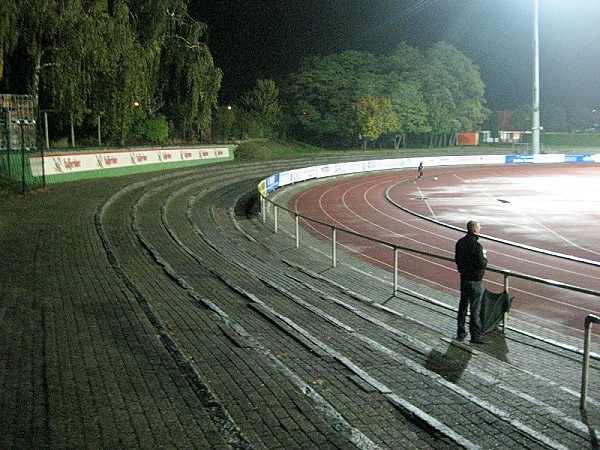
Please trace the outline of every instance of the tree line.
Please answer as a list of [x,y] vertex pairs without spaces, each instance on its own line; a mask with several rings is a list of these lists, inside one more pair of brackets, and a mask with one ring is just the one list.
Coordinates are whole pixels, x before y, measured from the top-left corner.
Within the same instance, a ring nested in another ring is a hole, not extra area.
[[0,5],[0,92],[31,94],[39,111],[51,112],[52,119],[64,125],[73,122],[79,127],[91,118],[102,118],[106,140],[116,144],[130,143],[137,137],[152,139],[167,131],[191,140],[201,140],[210,135],[213,109],[217,106],[222,74],[215,66],[206,42],[207,25],[188,17],[186,0],[3,0]]
[[371,142],[383,139],[394,143],[396,148],[407,143],[407,138],[420,140],[421,144],[433,146],[451,145],[457,131],[474,131],[490,113],[485,107],[484,86],[478,68],[463,54],[451,45],[440,42],[423,52],[402,42],[391,55],[376,55],[366,52],[348,51],[324,57],[313,57],[304,61],[298,71],[287,78],[282,87],[282,98],[293,133],[320,144],[329,143],[344,146],[361,141],[365,147]]
[[[166,139],[195,142],[254,137],[284,136],[327,147],[386,146],[442,146],[454,144],[456,132],[477,130],[492,113],[485,107],[485,88],[477,66],[452,45],[440,41],[427,49],[418,49],[401,42],[391,54],[381,55],[350,50],[326,56],[314,56],[302,60],[294,72],[278,80],[262,79],[231,105],[220,105],[218,99],[223,74],[215,65],[207,43],[207,25],[188,16],[187,0],[4,0],[0,5],[0,92],[32,94],[40,111],[49,111],[54,121],[66,128],[71,122],[81,128],[90,127],[98,117],[102,118],[104,141],[116,145],[132,144],[138,141],[163,143]],[[528,109],[519,108],[515,116],[528,129]],[[561,123],[566,123],[559,110],[548,110],[548,116]]]
[[239,108],[223,107],[216,116],[215,129],[220,136],[265,136],[282,135],[326,147],[338,148],[375,145],[400,147],[410,145],[433,146],[453,145],[457,131],[475,131],[491,112],[485,108],[484,87],[478,68],[455,47],[440,41],[424,52],[401,42],[392,54],[380,55],[350,50],[330,55],[305,58],[297,70],[279,81],[279,88],[273,80],[258,80],[255,88],[243,96]]

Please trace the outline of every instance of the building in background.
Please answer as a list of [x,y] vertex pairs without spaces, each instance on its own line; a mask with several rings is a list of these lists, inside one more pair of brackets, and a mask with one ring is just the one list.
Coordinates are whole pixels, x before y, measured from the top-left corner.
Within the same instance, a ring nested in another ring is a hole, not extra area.
[[[484,125],[485,130],[480,132],[481,134],[481,143],[515,144],[522,143],[524,134],[532,132],[530,131],[524,131],[516,129],[511,123],[511,119],[515,111],[499,111],[495,113],[497,120],[497,124],[493,127],[490,119]],[[491,130],[496,127],[497,129],[495,133]]]

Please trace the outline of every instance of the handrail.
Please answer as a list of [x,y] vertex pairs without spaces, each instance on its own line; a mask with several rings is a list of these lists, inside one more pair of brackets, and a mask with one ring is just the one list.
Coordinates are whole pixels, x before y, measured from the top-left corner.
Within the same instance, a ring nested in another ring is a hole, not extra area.
[[[304,215],[276,203],[270,199],[259,189],[262,220],[266,224],[266,201],[270,202],[274,208],[274,232],[278,232],[277,213],[278,207],[294,216],[296,248],[300,247],[299,217],[308,222],[312,222],[331,229],[332,237],[332,262],[334,269],[337,265],[337,230],[393,249],[394,259],[394,270],[393,277],[394,297],[398,289],[398,256],[399,250],[450,262],[454,262],[454,258],[440,255],[425,251],[388,242],[381,239],[375,238]],[[504,277],[504,292],[508,294],[509,288],[509,278],[512,277],[540,284],[593,296],[600,297],[600,291],[584,288],[550,279],[546,279],[497,267],[487,266],[488,271],[500,274]],[[591,314],[586,317],[584,328],[585,335],[583,352],[582,377],[580,400],[580,409],[585,415],[591,340],[591,327],[593,323],[600,323],[600,317]],[[505,244],[562,257],[569,256],[545,251],[524,245],[498,239],[497,240]],[[574,257],[568,258],[588,264],[600,265],[598,262]],[[509,312],[505,312],[502,325],[504,334],[506,332]]]
[[[315,219],[292,210],[286,207],[279,205],[266,197],[261,195],[262,199],[267,201],[274,205],[275,211],[281,209],[293,215],[297,224],[299,218],[351,235],[358,237],[395,249],[422,255],[441,260],[450,262],[454,262],[454,258],[441,255],[393,243],[377,238],[368,236],[352,230]],[[542,278],[493,266],[488,266],[486,270],[501,274],[506,277],[512,277],[535,282],[541,284],[560,288],[600,297],[600,291],[593,290],[549,279]],[[263,223],[267,220],[263,209]],[[299,240],[298,233],[296,233],[297,237],[297,247]],[[275,232],[277,232],[277,225],[275,225]],[[278,214],[275,213],[275,219]]]
[[585,410],[587,397],[588,377],[589,365],[590,351],[591,329],[593,323],[600,323],[600,317],[591,314],[586,317],[584,326],[585,330],[584,348],[582,370],[582,379],[580,401],[580,410]]
[[[355,231],[327,223],[296,212],[284,206],[279,205],[261,193],[261,212],[263,223],[266,222],[266,209],[265,202],[270,202],[274,208],[274,232],[278,233],[278,209],[281,209],[293,215],[295,224],[296,248],[300,246],[299,218],[330,228],[332,232],[332,267],[337,267],[337,233],[338,231],[389,247],[394,250],[393,296],[398,290],[398,251],[403,251],[421,255],[436,259],[450,262],[454,262],[454,258],[436,254],[422,250],[409,247],[388,242],[384,240],[364,235]],[[512,277],[540,284],[594,296],[600,297],[600,291],[593,290],[549,279],[546,279],[492,266],[488,266],[486,271],[497,273],[503,276],[504,292],[509,294],[509,278]],[[508,318],[508,312],[505,312],[502,325],[503,333],[506,333]]]
[[[294,216],[295,228],[296,248],[300,246],[299,218],[330,228],[332,232],[332,264],[335,269],[337,265],[337,231],[339,231],[371,241],[392,248],[394,252],[394,272],[393,276],[394,296],[398,290],[398,251],[400,250],[454,263],[454,258],[444,256],[421,250],[392,243],[376,238],[367,236],[360,233],[324,222],[299,213],[288,208],[277,204],[261,194],[262,223],[266,222],[266,211],[265,202],[269,201],[274,207],[274,232],[278,233],[277,214],[277,209],[281,208]],[[512,277],[534,282],[540,284],[546,285],[599,297],[600,291],[593,290],[548,279],[533,276],[496,267],[488,266],[487,270],[504,275],[504,292],[509,293],[508,279]],[[585,334],[584,343],[580,400],[580,410],[584,411],[586,407],[591,338],[591,327],[593,323],[600,323],[600,317],[591,314],[586,317],[584,328]],[[506,332],[509,312],[505,312],[502,325],[504,334]]]

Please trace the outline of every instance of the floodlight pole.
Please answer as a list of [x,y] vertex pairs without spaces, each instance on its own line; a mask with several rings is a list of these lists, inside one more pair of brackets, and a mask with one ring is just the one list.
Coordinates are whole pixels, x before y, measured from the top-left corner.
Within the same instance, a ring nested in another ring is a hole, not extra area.
[[539,154],[540,150],[540,121],[539,117],[540,107],[539,80],[539,22],[538,18],[539,6],[539,0],[534,0],[534,71],[533,102],[533,119],[532,130],[533,134],[532,139],[532,154]]

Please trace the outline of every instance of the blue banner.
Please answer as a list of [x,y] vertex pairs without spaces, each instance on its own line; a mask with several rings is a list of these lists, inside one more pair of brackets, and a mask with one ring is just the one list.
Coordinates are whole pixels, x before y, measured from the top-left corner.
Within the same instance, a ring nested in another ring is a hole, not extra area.
[[565,157],[565,161],[566,163],[570,163],[595,162],[595,155],[588,154],[584,155],[574,155],[566,154]]
[[268,193],[274,190],[279,187],[279,173],[272,175],[266,179],[266,192]]
[[533,155],[507,155],[505,156],[506,160],[506,164],[516,164],[529,163],[533,163]]

